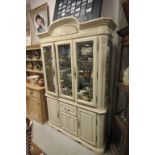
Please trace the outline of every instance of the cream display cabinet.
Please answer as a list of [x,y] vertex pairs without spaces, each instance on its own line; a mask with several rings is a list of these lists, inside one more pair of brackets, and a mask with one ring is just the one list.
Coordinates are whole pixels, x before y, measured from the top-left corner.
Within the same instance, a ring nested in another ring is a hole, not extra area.
[[47,99],[49,120],[49,125],[53,127],[94,151],[101,155],[104,152],[106,144],[106,132],[107,128],[106,123],[106,117],[108,108],[109,86],[109,75],[110,55],[112,44],[113,31],[115,28],[114,22],[109,18],[100,18],[82,23],[80,23],[75,17],[67,17],[54,21],[49,27],[48,32],[39,35],[42,53],[44,74],[45,78],[46,93],[45,94]]

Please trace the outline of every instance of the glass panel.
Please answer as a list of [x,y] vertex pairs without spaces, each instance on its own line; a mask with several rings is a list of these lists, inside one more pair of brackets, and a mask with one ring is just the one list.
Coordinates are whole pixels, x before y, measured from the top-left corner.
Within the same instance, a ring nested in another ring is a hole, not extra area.
[[122,82],[127,85],[128,85],[128,80],[129,76],[128,78],[129,74],[128,71],[129,73],[129,48],[130,47],[126,46],[124,48],[123,46],[122,53],[122,60],[120,61],[122,61],[121,65],[120,80]]
[[77,87],[78,95],[78,99],[79,99],[90,102],[93,100],[93,41],[91,41],[87,42],[77,43],[77,47],[76,45],[77,51],[77,68],[78,72],[77,81],[78,89]]
[[59,65],[60,77],[60,88],[61,94],[69,96],[70,96],[74,95],[72,93],[72,83],[71,68],[71,61],[70,46],[71,45],[68,44],[64,45],[59,45],[58,48]]
[[55,81],[56,76],[55,78],[55,73],[53,63],[54,63],[53,61],[54,59],[52,55],[52,47],[50,46],[45,46],[47,47],[43,47],[44,53],[45,70],[45,71],[47,83],[47,87],[48,91],[54,92],[56,91],[55,88],[56,84],[55,83],[56,79]]

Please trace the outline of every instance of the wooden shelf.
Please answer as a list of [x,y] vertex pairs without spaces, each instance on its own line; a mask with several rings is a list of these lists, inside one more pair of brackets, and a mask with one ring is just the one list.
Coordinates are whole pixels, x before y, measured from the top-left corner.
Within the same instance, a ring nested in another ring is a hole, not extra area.
[[46,88],[44,86],[40,86],[36,84],[33,85],[29,83],[26,83],[26,87],[32,89],[39,90],[37,91],[44,90]]
[[43,75],[43,71],[33,70],[26,70],[26,72],[38,73],[42,73]]
[[36,61],[42,61],[42,59],[28,59],[25,61],[33,61],[31,62]]
[[121,116],[116,115],[115,118],[115,120],[117,124],[121,129],[123,132],[125,129],[125,122],[123,122],[123,120],[119,117]]
[[119,86],[120,89],[129,93],[129,86],[124,84],[121,82],[120,82],[118,86]]
[[34,45],[26,46],[26,50],[31,50],[40,49],[40,45],[38,44]]

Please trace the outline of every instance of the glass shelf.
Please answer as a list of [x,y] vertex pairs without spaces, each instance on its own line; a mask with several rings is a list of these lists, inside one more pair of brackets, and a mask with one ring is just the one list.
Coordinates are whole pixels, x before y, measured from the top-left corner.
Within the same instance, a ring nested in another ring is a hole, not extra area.
[[35,70],[26,70],[27,72],[38,73],[43,73],[43,71]]

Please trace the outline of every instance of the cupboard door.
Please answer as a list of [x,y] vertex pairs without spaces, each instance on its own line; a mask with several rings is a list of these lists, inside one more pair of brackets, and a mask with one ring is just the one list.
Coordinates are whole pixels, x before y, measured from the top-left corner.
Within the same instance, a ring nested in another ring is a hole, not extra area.
[[39,104],[40,106],[38,98],[35,97],[30,95],[29,100],[30,98],[29,102],[30,100],[29,104],[30,102],[30,109],[29,110],[31,117],[37,120],[40,120],[40,108]]
[[57,84],[57,80],[56,71],[55,73],[56,67],[55,56],[54,49],[52,44],[44,44],[46,45],[42,45],[41,49],[42,49],[43,65],[45,78],[46,92],[53,95],[58,96]]
[[61,127],[71,133],[75,135],[77,135],[77,117],[75,117],[63,112],[61,112]]
[[56,47],[57,65],[58,73],[58,77],[59,91],[60,97],[68,99],[74,99],[74,87],[73,80],[74,82],[73,71],[73,64],[72,53],[73,55],[72,46],[72,42],[70,41],[66,41],[64,42],[59,42],[55,43]]
[[78,109],[78,117],[79,131],[78,129],[79,133],[79,137],[83,140],[94,146],[96,146],[96,114],[82,109]]
[[59,115],[60,113],[59,109],[59,105],[58,101],[50,99],[47,99],[48,108],[49,120],[49,121],[58,126],[60,126],[60,119]]
[[75,40],[74,44],[75,58],[75,67],[76,83],[75,87],[76,93],[76,100],[80,103],[95,107],[96,105],[97,86],[97,45],[97,41],[96,37],[88,37],[90,38],[79,39]]

